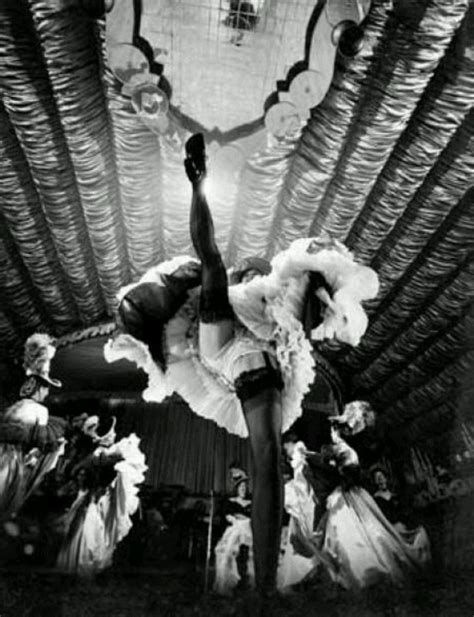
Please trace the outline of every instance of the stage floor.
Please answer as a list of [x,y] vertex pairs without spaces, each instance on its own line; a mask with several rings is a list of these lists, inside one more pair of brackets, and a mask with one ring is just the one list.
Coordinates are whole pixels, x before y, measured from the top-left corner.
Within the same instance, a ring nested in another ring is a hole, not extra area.
[[[249,596],[224,599],[202,594],[202,576],[186,566],[176,566],[172,569],[140,570],[103,575],[94,581],[76,581],[44,571],[28,572],[0,572],[0,613],[2,617],[187,617],[255,616],[255,603]],[[391,589],[379,588],[357,596],[340,590],[327,581],[322,581],[311,588],[278,600],[271,609],[270,616],[301,617],[463,617],[472,615],[474,606],[474,592],[472,588],[472,576],[466,574],[401,592]]]

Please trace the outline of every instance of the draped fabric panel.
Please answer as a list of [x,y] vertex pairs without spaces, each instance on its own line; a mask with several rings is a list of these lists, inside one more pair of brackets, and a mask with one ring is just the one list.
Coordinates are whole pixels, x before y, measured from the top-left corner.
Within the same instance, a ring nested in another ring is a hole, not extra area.
[[395,272],[407,270],[416,257],[419,261],[428,251],[437,252],[438,243],[442,236],[458,223],[457,237],[461,240],[463,222],[458,219],[470,209],[471,195],[466,192],[473,186],[470,174],[474,163],[474,153],[468,148],[473,135],[474,123],[474,114],[472,110],[457,132],[449,146],[449,153],[439,158],[425,181],[415,195],[412,201],[392,230],[386,237],[379,251],[370,264],[382,275],[382,290],[372,308],[382,301],[386,290],[392,288],[392,284],[397,277]]
[[474,25],[474,11],[471,6],[459,31],[453,40],[446,55],[436,70],[406,128],[373,187],[346,240],[362,261],[369,262],[380,247],[384,239],[413,198],[415,193],[430,171],[434,163],[448,146],[457,130],[474,103],[474,75],[472,59],[460,49],[460,44],[468,40],[469,32]]
[[424,15],[415,27],[400,20],[397,26],[397,35],[385,53],[384,61],[377,68],[370,83],[370,89],[362,100],[361,112],[344,146],[344,151],[338,162],[338,167],[323,197],[324,210],[319,212],[312,228],[313,234],[323,230],[340,239],[345,239],[351,225],[362,208],[377,178],[413,113],[416,118],[416,107],[437,66],[444,54],[465,13],[467,6],[467,0],[441,0],[428,2]]
[[107,306],[111,309],[115,303],[115,295],[128,274],[128,266],[124,240],[114,160],[107,117],[105,113],[105,99],[98,69],[96,45],[90,22],[66,11],[59,13],[52,8],[50,3],[43,0],[32,0],[30,6],[60,124],[74,174],[75,182],[89,236],[96,269]]
[[[369,392],[373,403],[380,404],[385,398],[389,401],[391,395],[403,395],[404,389],[412,386],[415,372],[423,368],[431,371],[458,356],[460,347],[464,346],[466,330],[474,326],[471,316],[465,314],[450,321],[441,329],[431,328],[428,336],[425,335],[421,327],[413,332],[414,342],[408,333],[405,337],[401,336],[389,353],[382,354],[377,362],[377,366],[365,374],[358,375],[353,380],[355,393],[363,391],[365,397]],[[416,337],[417,333],[424,341],[424,345],[416,348],[416,352],[409,356],[410,346],[417,345]],[[389,374],[393,374],[391,378],[387,379]]]
[[471,351],[458,358],[452,363],[446,365],[437,373],[432,372],[423,374],[420,377],[419,383],[412,383],[410,391],[406,396],[398,400],[384,411],[384,417],[388,420],[396,419],[396,423],[417,415],[422,415],[424,411],[430,410],[437,401],[445,401],[457,398],[458,382],[458,376],[471,367],[474,356],[474,352]]
[[[353,367],[366,365],[369,353],[379,353],[380,338],[387,340],[388,333],[397,331],[408,320],[412,320],[423,305],[423,300],[438,288],[444,291],[445,282],[454,268],[470,257],[473,251],[474,232],[471,224],[473,213],[472,189],[463,198],[444,220],[436,237],[427,238],[428,242],[420,252],[405,236],[401,236],[397,245],[398,250],[391,255],[391,263],[394,267],[398,260],[407,262],[412,254],[414,260],[403,276],[403,280],[394,281],[394,288],[388,301],[381,305],[370,327],[371,336],[365,338],[357,349],[349,353],[344,361]],[[442,215],[443,203],[441,198],[440,203],[426,202],[426,218],[419,218],[417,228],[414,220],[410,226],[413,233],[425,234],[429,233],[427,219],[436,223]],[[472,294],[467,293],[462,305],[472,301]],[[444,305],[442,310],[446,310],[448,306]]]
[[[0,63],[2,67],[1,80],[3,103],[21,145],[35,182],[36,188],[61,260],[64,267],[79,310],[85,322],[93,322],[101,314],[103,307],[103,297],[92,256],[92,250],[83,250],[90,248],[90,237],[85,223],[74,171],[71,165],[69,152],[65,140],[46,68],[42,60],[42,53],[38,43],[31,15],[25,3],[6,0],[1,7],[1,28]],[[21,166],[24,160],[13,160],[14,165]]]
[[106,95],[108,118],[113,141],[123,224],[125,231],[127,248],[131,271],[131,280],[135,279],[162,259],[165,253],[163,226],[162,164],[157,138],[140,120],[133,111],[130,99],[123,96],[106,62],[105,25],[102,20],[94,25],[93,32],[96,44],[99,48],[100,71]]
[[[367,356],[366,361],[360,370],[355,369],[356,373],[353,378],[354,385],[365,383],[368,387],[382,365],[388,369],[391,362],[391,371],[382,369],[377,382],[380,386],[384,377],[386,378],[399,367],[400,363],[409,363],[424,349],[428,349],[433,336],[437,336],[441,333],[449,333],[451,326],[460,329],[458,321],[469,309],[469,305],[472,300],[472,285],[473,265],[471,260],[467,265],[463,264],[453,277],[448,279],[438,295],[431,298],[431,303],[418,311],[416,316],[407,326],[396,329],[386,342],[385,346],[373,361]],[[459,343],[463,343],[462,339],[471,325],[466,319],[465,329],[460,336]],[[372,379],[366,381],[372,372]],[[453,351],[458,351],[457,345]]]
[[[414,318],[429,309],[430,305],[438,300],[438,307],[447,314],[450,306],[446,303],[449,299],[449,295],[445,293],[447,286],[452,283],[453,273],[456,277],[459,271],[451,271],[452,267],[457,265],[458,259],[462,260],[459,264],[461,271],[470,260],[472,252],[472,243],[467,243],[456,229],[437,245],[437,252],[424,261],[424,255],[420,254],[418,261],[422,263],[409,279],[404,281],[404,285],[399,287],[399,294],[393,294],[391,302],[384,305],[385,310],[378,313],[371,326],[372,337],[369,342],[367,338],[357,350],[348,354],[344,361],[354,368],[366,366],[369,358],[379,354],[381,337],[386,341],[391,334],[395,335],[401,328],[410,325]],[[461,308],[472,301],[472,289],[466,289],[464,297],[460,299]],[[438,251],[443,247],[448,258],[446,261],[440,261]],[[466,225],[472,215],[468,211],[463,218]],[[423,303],[425,297],[430,302]],[[379,344],[376,350],[376,340]]]
[[2,206],[2,227],[8,222],[8,227],[21,256],[33,284],[37,289],[51,320],[57,325],[58,329],[64,328],[70,320],[70,314],[77,315],[73,295],[68,286],[64,272],[58,262],[58,255],[31,176],[28,164],[3,104],[0,102],[0,176],[3,180],[0,184],[0,202]]
[[280,194],[283,189],[285,178],[292,160],[296,144],[295,140],[289,138],[277,143],[272,143],[262,152],[258,152],[247,161],[242,174],[241,189],[237,195],[231,240],[229,246],[229,263],[237,263],[246,257],[257,256],[263,257],[267,255],[273,234],[273,223]]
[[[6,231],[3,237],[0,237],[0,270],[1,274],[0,283],[0,289],[3,302],[8,301],[8,314],[15,328],[20,332],[29,326],[36,328],[46,325],[47,321],[46,317],[39,308],[37,302],[33,301],[28,289],[25,284],[28,279],[28,274],[23,263],[20,259],[15,246]],[[32,296],[36,295],[33,287]]]
[[237,460],[249,473],[251,464],[249,450],[247,441],[231,435],[213,423],[203,419],[192,413],[186,405],[179,401],[162,405],[148,404],[138,401],[111,401],[109,410],[119,418],[119,430],[124,434],[134,431],[142,440],[141,446],[146,455],[149,468],[146,481],[155,486],[162,484],[184,486],[187,490],[198,493],[203,493],[212,490],[229,493],[232,489],[229,480],[229,465]]
[[308,234],[315,217],[320,215],[321,208],[328,209],[322,201],[330,181],[337,168],[338,162],[344,151],[344,146],[359,119],[370,74],[375,70],[378,58],[377,53],[384,44],[384,34],[390,18],[391,2],[383,0],[375,0],[372,5],[366,26],[363,49],[359,55],[348,63],[345,71],[337,71],[330,89],[321,105],[313,110],[311,118],[303,133],[294,156],[279,200],[275,218],[275,236],[273,241],[275,250],[285,248],[291,241]]
[[167,232],[164,241],[168,255],[190,254],[193,252],[189,230],[189,217],[191,198],[191,187],[186,177],[183,164],[183,151],[172,144],[168,144],[163,139],[163,178],[162,193],[166,206],[163,216]]
[[0,335],[4,348],[13,355],[14,354],[19,355],[21,352],[21,346],[22,340],[18,335],[12,323],[4,312],[0,309]]

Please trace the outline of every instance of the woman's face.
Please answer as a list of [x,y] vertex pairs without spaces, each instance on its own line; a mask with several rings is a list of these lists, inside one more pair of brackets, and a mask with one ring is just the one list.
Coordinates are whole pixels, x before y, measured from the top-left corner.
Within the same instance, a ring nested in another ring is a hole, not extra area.
[[237,488],[237,493],[238,497],[243,498],[244,498],[247,496],[247,492],[248,488],[247,482],[244,481],[240,483]]
[[49,389],[47,386],[41,385],[40,385],[36,391],[32,398],[38,402],[42,402],[47,398],[49,393]]
[[78,472],[77,477],[77,483],[79,487],[81,489],[85,487],[86,481],[86,474],[85,470],[82,469]]
[[374,476],[374,480],[375,484],[379,490],[385,490],[387,487],[387,479],[385,475],[382,471],[377,471]]

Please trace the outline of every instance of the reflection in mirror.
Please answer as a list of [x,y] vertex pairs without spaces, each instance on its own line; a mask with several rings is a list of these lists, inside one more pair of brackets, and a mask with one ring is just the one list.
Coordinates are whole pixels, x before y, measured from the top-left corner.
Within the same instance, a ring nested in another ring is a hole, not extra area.
[[283,2],[276,0],[256,0],[252,2],[213,0],[180,0],[179,2],[144,0],[141,34],[154,47],[156,60],[164,65],[164,72],[173,89],[173,103],[184,113],[194,118],[210,130],[216,125],[222,132],[262,117],[264,101],[275,88],[276,82],[285,76],[289,68],[303,57],[306,28],[315,4],[314,0]]

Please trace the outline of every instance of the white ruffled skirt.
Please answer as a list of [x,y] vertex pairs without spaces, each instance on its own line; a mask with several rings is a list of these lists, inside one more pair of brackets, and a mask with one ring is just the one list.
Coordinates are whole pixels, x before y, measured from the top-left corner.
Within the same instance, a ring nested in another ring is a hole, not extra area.
[[[304,478],[297,478],[285,484],[285,509],[290,515],[289,525],[282,530],[279,563],[277,573],[277,588],[283,592],[292,586],[302,582],[312,574],[320,561],[318,554],[314,551],[313,526],[315,503],[314,494]],[[247,546],[249,550],[247,570],[250,585],[254,586],[255,578],[253,556],[253,542],[250,519],[238,519],[230,526],[226,530],[215,548],[216,566],[216,574],[214,586],[214,591],[223,595],[230,594],[241,580],[237,565],[237,558],[242,545]]]
[[[317,340],[335,336],[340,340],[357,344],[365,330],[367,319],[360,304],[362,300],[374,297],[378,289],[377,275],[371,269],[356,264],[351,254],[337,242],[323,242],[318,244],[321,250],[316,252],[311,248],[316,239],[306,238],[295,242],[272,260],[272,273],[229,288],[229,299],[236,316],[236,336],[210,361],[200,357],[197,344],[198,317],[192,296],[196,297],[198,290],[194,290],[189,301],[166,326],[166,345],[169,352],[169,365],[165,373],[153,362],[147,346],[128,335],[122,335],[108,342],[104,349],[105,359],[110,362],[125,358],[133,362],[149,375],[149,385],[143,395],[145,400],[161,402],[174,391],[182,396],[194,412],[241,437],[247,437],[248,433],[241,407],[234,388],[235,379],[242,373],[264,364],[262,351],[268,353],[280,370],[284,386],[282,393],[282,431],[288,430],[302,412],[302,401],[314,380],[315,364],[312,355],[312,346],[302,327],[301,318],[308,281],[308,271],[321,272],[344,302],[331,313],[326,311],[324,322],[316,335]],[[352,318],[340,323],[332,323],[340,313]],[[158,270],[174,267],[172,260],[159,265]]]
[[138,487],[144,480],[146,470],[145,457],[138,447],[139,439],[133,434],[110,447],[109,454],[119,454],[125,458],[115,465],[117,476],[98,500],[91,499],[89,491],[81,491],[72,506],[66,518],[66,536],[60,549],[56,565],[60,571],[85,576],[92,576],[110,566],[117,545],[129,532],[132,526],[131,518],[139,507]]
[[214,591],[221,595],[230,595],[240,581],[240,575],[238,570],[237,561],[241,546],[246,546],[249,552],[248,555],[247,569],[250,585],[254,585],[255,578],[253,556],[253,538],[249,518],[238,519],[226,529],[222,537],[217,544],[215,550],[215,572]]
[[295,318],[292,322],[285,314],[281,318],[285,325],[276,335],[277,343],[259,339],[237,323],[236,334],[212,359],[202,359],[198,352],[195,335],[190,337],[190,331],[197,331],[196,324],[192,322],[185,307],[167,326],[166,335],[167,348],[172,351],[166,372],[162,371],[153,360],[146,345],[127,334],[121,334],[107,343],[104,349],[104,356],[109,363],[126,358],[148,374],[148,386],[142,396],[147,401],[160,403],[174,392],[181,396],[195,413],[242,438],[248,437],[248,431],[241,405],[234,386],[236,379],[242,374],[265,366],[265,353],[275,368],[280,370],[284,385],[282,393],[282,415],[283,431],[287,431],[302,413],[302,401],[314,378],[314,363],[311,346],[304,336],[301,325]]
[[363,488],[355,488],[345,491],[338,487],[328,498],[326,518],[320,523],[323,534],[322,551],[327,560],[329,572],[334,581],[347,589],[360,589],[384,580],[396,584],[403,584],[413,573],[420,572],[430,561],[430,543],[424,528],[420,527],[413,531],[402,535],[385,517],[371,496]]

